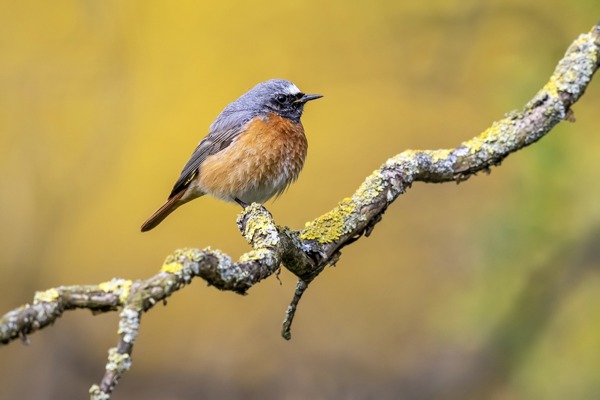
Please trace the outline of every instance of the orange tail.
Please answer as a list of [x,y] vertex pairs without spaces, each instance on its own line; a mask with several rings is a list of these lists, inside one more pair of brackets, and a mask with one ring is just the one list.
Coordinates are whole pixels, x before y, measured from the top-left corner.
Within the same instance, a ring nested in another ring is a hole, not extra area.
[[181,202],[181,198],[186,191],[182,191],[177,194],[169,199],[169,200],[150,216],[146,222],[142,225],[141,230],[143,232],[149,231],[155,227],[159,224],[170,214],[174,211],[180,206],[186,202]]

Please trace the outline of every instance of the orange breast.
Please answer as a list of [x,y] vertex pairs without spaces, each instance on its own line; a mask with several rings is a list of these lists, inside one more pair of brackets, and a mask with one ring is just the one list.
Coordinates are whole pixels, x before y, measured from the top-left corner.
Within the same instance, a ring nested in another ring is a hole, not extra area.
[[264,118],[256,118],[247,125],[246,130],[242,133],[226,148],[218,153],[208,157],[201,166],[198,178],[198,188],[207,193],[225,200],[232,201],[237,198],[247,203],[256,202],[262,203],[274,196],[282,193],[290,183],[296,180],[303,166],[307,151],[307,142],[301,123],[294,123],[275,114],[270,114]]

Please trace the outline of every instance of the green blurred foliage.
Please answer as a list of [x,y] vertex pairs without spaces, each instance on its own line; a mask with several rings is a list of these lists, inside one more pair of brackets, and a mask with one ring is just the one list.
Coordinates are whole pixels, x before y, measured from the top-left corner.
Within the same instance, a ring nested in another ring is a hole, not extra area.
[[[599,19],[598,1],[439,1],[429,2],[359,1],[256,2],[56,1],[49,3],[4,0],[0,20],[0,220],[1,309],[7,311],[32,299],[34,291],[64,284],[95,283],[117,277],[144,278],[156,273],[165,256],[175,248],[213,246],[236,256],[248,249],[234,226],[238,207],[205,197],[181,208],[150,234],[139,234],[139,225],[164,200],[192,150],[221,108],[259,81],[280,76],[294,81],[302,90],[325,94],[324,99],[308,105],[303,119],[310,145],[307,163],[299,181],[277,201],[266,204],[280,224],[296,228],[331,208],[388,157],[405,149],[452,147],[478,133],[506,112],[520,107],[543,85],[569,43]],[[337,268],[326,270],[305,294],[289,344],[279,337],[280,323],[296,282],[289,272],[261,283],[245,297],[219,292],[197,281],[146,316],[134,352],[134,364],[113,398],[176,399],[401,399],[591,399],[600,390],[600,322],[597,268],[600,260],[600,173],[598,169],[600,86],[594,81],[575,109],[576,124],[563,123],[541,142],[508,158],[498,169],[459,185],[417,185],[391,207],[372,235],[345,249]],[[116,315],[67,314],[53,327],[31,336],[31,346],[9,345],[0,358],[2,399],[83,398],[89,385],[101,378],[108,348],[116,343]]]

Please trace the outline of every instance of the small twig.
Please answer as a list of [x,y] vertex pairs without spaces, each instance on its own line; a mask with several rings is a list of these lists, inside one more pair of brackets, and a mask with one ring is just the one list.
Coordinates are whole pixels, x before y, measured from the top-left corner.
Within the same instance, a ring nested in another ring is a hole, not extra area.
[[304,293],[308,287],[309,283],[301,279],[299,279],[297,283],[293,298],[290,304],[287,309],[282,327],[281,335],[284,339],[289,340],[291,339],[291,327],[295,314],[298,305]]
[[90,400],[101,400],[108,399],[122,376],[130,369],[132,362],[131,355],[136,337],[139,331],[140,321],[142,311],[141,308],[136,310],[127,306],[120,314],[119,329],[120,339],[117,347],[109,349],[108,361],[105,368],[105,374],[100,385],[93,385],[90,389]]

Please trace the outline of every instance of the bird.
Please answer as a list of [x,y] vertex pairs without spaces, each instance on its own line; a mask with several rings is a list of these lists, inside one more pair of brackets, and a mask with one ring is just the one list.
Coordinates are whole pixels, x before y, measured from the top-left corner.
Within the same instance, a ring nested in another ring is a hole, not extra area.
[[180,206],[194,199],[207,194],[222,200],[237,203],[245,209],[251,203],[263,203],[282,194],[298,177],[306,159],[308,145],[303,126],[300,120],[306,103],[324,97],[319,94],[304,94],[292,82],[282,79],[272,79],[258,84],[224,108],[209,127],[209,132],[199,143],[181,172],[166,202],[141,225],[141,232],[150,231]]

